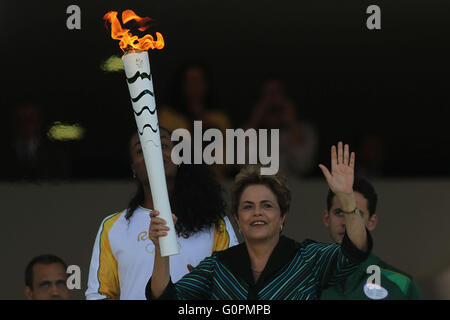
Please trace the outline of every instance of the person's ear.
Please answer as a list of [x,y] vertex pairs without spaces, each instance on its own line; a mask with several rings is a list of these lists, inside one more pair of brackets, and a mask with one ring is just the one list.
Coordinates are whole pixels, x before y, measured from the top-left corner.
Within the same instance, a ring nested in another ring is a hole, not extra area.
[[288,212],[286,212],[282,217],[282,225],[284,225],[287,217],[288,216]]
[[325,226],[328,227],[329,227],[330,223],[330,217],[329,212],[328,210],[324,210],[323,213],[323,221]]
[[233,214],[233,217],[235,222],[238,229],[238,232],[241,233],[239,221],[239,218],[237,214]]
[[373,214],[368,220],[367,228],[369,231],[373,231],[376,227],[378,222],[378,216],[375,214]]
[[25,286],[24,291],[25,295],[28,301],[29,300],[33,300],[32,290],[29,286]]
[[235,221],[238,226],[239,224],[239,218],[237,214],[233,214],[234,221]]

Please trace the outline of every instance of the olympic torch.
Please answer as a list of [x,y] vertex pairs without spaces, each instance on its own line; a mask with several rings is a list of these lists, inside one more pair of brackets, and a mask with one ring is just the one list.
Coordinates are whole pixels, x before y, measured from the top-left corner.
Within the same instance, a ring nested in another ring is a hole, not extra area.
[[[159,239],[161,256],[171,256],[179,253],[179,247],[172,218],[172,214],[167,189],[162,153],[156,106],[149,59],[147,49],[163,49],[164,41],[162,36],[159,32],[155,41],[151,35],[146,35],[141,38],[131,34],[129,29],[122,28],[115,11],[111,11],[104,15],[105,20],[111,22],[111,35],[113,39],[120,40],[119,45],[124,52],[122,59],[136,122],[149,180],[155,210],[160,211],[160,217],[167,221],[167,225],[170,229],[167,235]],[[132,10],[125,10],[122,14],[122,20],[123,24],[133,20],[140,26],[138,30],[145,31],[148,27],[149,18],[138,17]]]

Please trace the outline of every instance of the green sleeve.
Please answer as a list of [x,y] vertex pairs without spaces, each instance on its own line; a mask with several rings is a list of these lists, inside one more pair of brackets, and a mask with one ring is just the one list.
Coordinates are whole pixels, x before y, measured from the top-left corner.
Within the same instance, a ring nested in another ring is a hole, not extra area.
[[217,255],[213,253],[213,256],[206,258],[195,268],[184,276],[177,282],[173,284],[173,288],[176,294],[176,300],[206,300],[210,298],[213,281],[212,276],[215,268]]
[[153,296],[151,292],[151,277],[146,286],[146,296],[147,300],[204,300],[209,299],[211,293],[212,281],[212,275],[214,270],[216,259],[216,253],[213,256],[206,258],[195,268],[191,272],[187,274],[177,282],[175,284],[170,280],[167,286],[160,297],[156,299]]
[[348,277],[356,270],[362,262],[366,260],[370,253],[372,248],[372,239],[369,232],[367,230],[368,240],[368,251],[364,252],[358,249],[351,241],[345,232],[342,244],[326,244],[316,243],[308,246],[305,251],[306,255],[306,260],[310,260],[310,256],[314,256],[312,269],[316,276],[320,281],[322,289],[335,285]]
[[411,276],[404,273],[400,271],[385,264],[383,264],[381,268],[382,275],[383,275],[388,279],[396,285],[400,291],[400,295],[397,299],[415,300],[419,300],[423,299],[420,291],[415,281]]
[[423,298],[420,290],[417,284],[413,278],[412,280],[409,287],[407,297],[405,297],[409,300],[422,300]]

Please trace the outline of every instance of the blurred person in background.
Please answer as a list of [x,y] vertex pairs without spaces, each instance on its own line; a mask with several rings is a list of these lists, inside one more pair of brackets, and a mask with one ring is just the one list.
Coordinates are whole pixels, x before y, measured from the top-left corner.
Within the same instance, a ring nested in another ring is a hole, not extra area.
[[450,263],[447,267],[440,271],[436,273],[432,280],[432,284],[433,286],[435,299],[444,300],[450,300]]
[[7,176],[12,180],[33,180],[43,178],[48,178],[49,174],[49,165],[48,167],[49,158],[48,145],[43,132],[43,118],[41,109],[39,105],[29,100],[19,104],[13,109],[11,121],[12,137],[10,144],[11,151],[5,155],[10,158],[11,166],[8,171]]
[[231,127],[231,122],[228,116],[223,112],[219,110],[213,95],[213,86],[211,73],[207,67],[203,62],[195,61],[190,61],[181,65],[176,71],[171,84],[169,101],[169,105],[162,106],[161,111],[158,115],[160,119],[160,125],[165,127],[171,131],[177,128],[185,128],[192,132],[193,126],[195,120],[201,120],[204,130],[211,128],[216,128],[222,131]]
[[70,177],[71,173],[72,161],[67,142],[61,141],[50,140],[47,131],[49,127],[45,120],[45,114],[42,107],[31,99],[24,99],[23,102],[18,103],[12,110],[10,123],[11,129],[3,160],[6,163],[1,174],[1,178],[11,181],[31,181],[55,179],[65,179]]
[[[398,269],[384,262],[372,252],[371,252],[368,258],[358,268],[358,270],[348,277],[345,281],[323,290],[320,299],[323,300],[358,300],[381,299],[399,300],[422,299],[421,293],[413,277]],[[378,217],[376,212],[378,197],[374,188],[366,179],[355,179],[353,187],[360,215],[362,216],[367,229],[372,232],[376,227],[378,223]],[[323,221],[328,230],[331,239],[336,243],[341,243],[343,239],[346,229],[345,219],[341,204],[339,200],[330,189],[327,196],[327,209],[323,213]],[[381,272],[380,277],[380,287],[375,288],[370,284],[366,283],[373,271],[368,273],[368,266],[378,266]]]
[[[188,61],[181,65],[176,71],[170,86],[170,92],[168,105],[162,106],[158,113],[158,118],[160,125],[167,128],[171,131],[180,128],[187,129],[193,134],[194,121],[202,121],[202,126],[203,132],[210,128],[219,129],[225,137],[225,130],[232,127],[231,121],[227,114],[219,109],[214,98],[214,92],[212,76],[211,72],[204,62],[198,61]],[[219,164],[215,164],[210,166],[219,179],[229,177],[234,168],[232,165]],[[225,163],[225,146],[223,152],[223,158]]]
[[245,127],[257,129],[279,129],[280,138],[279,141],[279,149],[280,169],[286,176],[300,178],[309,174],[313,170],[318,151],[318,135],[314,126],[300,117],[297,108],[292,100],[288,95],[285,87],[282,81],[276,77],[270,77],[263,82],[259,100],[254,107],[250,117]]
[[54,255],[47,254],[38,256],[32,259],[27,266],[25,272],[25,295],[28,300],[68,300],[70,297],[70,291],[67,286],[67,266],[62,259]]

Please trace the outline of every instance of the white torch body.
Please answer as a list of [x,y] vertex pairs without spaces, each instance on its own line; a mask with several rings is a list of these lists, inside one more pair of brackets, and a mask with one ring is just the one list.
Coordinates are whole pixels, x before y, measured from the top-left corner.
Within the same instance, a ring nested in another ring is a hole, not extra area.
[[152,80],[149,60],[147,51],[128,52],[122,57],[129,90],[141,145],[149,180],[154,207],[154,209],[160,212],[160,217],[166,221],[169,228],[168,235],[159,238],[161,256],[168,256],[179,254],[179,247],[173,222],[171,209],[168,194],[163,161],[160,135]]

